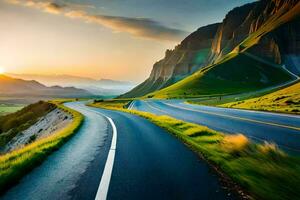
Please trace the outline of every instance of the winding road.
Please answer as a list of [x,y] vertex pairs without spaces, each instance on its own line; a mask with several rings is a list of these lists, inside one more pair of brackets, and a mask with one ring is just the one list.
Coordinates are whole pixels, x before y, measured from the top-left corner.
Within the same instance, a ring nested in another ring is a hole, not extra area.
[[132,200],[151,199],[237,199],[231,194],[224,190],[218,178],[205,161],[200,160],[196,154],[191,151],[182,143],[159,127],[140,117],[131,114],[88,107],[82,102],[72,102],[65,105],[82,113],[85,117],[84,123],[76,135],[61,148],[50,156],[39,166],[22,179],[20,183],[3,195],[0,199],[14,200],[65,199],[128,199]]
[[168,115],[178,119],[206,126],[213,129],[227,133],[243,133],[253,140],[259,142],[267,141],[276,143],[281,148],[293,155],[300,155],[300,116],[284,114],[280,114],[256,111],[252,111],[233,109],[187,104],[180,100],[135,100],[130,104],[130,109],[134,109],[153,113],[159,115]]

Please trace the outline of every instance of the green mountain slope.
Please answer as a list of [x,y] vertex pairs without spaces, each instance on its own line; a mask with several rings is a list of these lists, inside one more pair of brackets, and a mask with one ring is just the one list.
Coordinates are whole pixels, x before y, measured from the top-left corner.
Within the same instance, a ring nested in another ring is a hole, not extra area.
[[296,75],[300,76],[300,0],[262,0],[235,8],[226,15],[222,23],[207,26],[199,29],[188,37],[179,45],[173,50],[168,50],[164,59],[155,64],[149,78],[141,84],[121,97],[137,97],[141,96],[163,98],[191,97],[207,95],[219,95],[254,91],[260,89],[276,86],[295,79]]
[[[249,52],[253,53],[253,50],[257,50],[265,40],[286,27],[290,28],[290,22],[294,23],[295,20],[299,24],[300,6],[300,2],[297,3],[293,2],[293,6],[289,8],[282,7],[264,23],[261,27],[251,34],[231,51],[230,53],[214,61],[215,64],[210,65],[204,68],[190,76],[168,87],[150,94],[146,95],[147,97],[164,98],[182,98],[209,95],[220,95],[245,92],[253,91],[277,85],[295,79],[295,78],[279,65],[269,64],[267,57],[265,62],[259,59],[249,56]],[[299,51],[297,46],[296,53]],[[287,49],[290,47],[284,47]]]
[[147,95],[147,97],[166,98],[179,98],[192,97],[206,95],[220,95],[253,91],[283,83],[293,79],[291,75],[281,68],[272,66],[260,61],[254,59],[241,53],[242,54],[235,55],[220,63],[200,71],[181,81],[174,84],[174,85]]
[[121,97],[135,97],[142,96],[146,94],[166,87],[171,85],[176,82],[192,74],[202,67],[206,65],[207,59],[210,53],[210,49],[216,32],[220,24],[218,23],[202,27],[188,36],[178,45],[172,50],[167,50],[164,58],[154,64],[153,68],[150,75],[148,79],[127,93],[122,95]]
[[223,107],[235,108],[250,109],[258,110],[271,111],[283,112],[296,114],[300,114],[300,82],[298,82],[290,86],[272,93],[265,95],[261,97],[250,99],[243,101],[234,102],[221,105]]

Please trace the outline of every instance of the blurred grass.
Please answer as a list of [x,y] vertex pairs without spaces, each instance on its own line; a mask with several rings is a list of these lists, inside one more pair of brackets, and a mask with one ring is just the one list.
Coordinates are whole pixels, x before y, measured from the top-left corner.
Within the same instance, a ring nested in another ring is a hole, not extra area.
[[22,148],[0,156],[0,192],[3,192],[13,185],[17,183],[22,177],[34,168],[42,163],[46,158],[50,154],[61,146],[78,130],[84,119],[82,114],[66,107],[62,104],[70,100],[57,100],[55,101],[51,101],[51,104],[53,104],[57,107],[69,113],[74,117],[72,123],[62,129],[54,134],[34,142]]
[[237,183],[250,193],[253,198],[267,200],[282,200],[291,199],[295,200],[300,199],[299,193],[300,189],[300,158],[289,156],[282,151],[274,144],[267,143],[263,144],[258,144],[254,143],[242,134],[230,135],[215,131],[203,126],[198,125],[175,119],[168,116],[159,116],[149,113],[124,109],[129,105],[130,101],[123,101],[117,100],[88,104],[91,106],[122,111],[141,116],[149,120],[155,124],[163,128],[175,136],[186,144],[195,151],[201,154],[210,162],[217,166]]

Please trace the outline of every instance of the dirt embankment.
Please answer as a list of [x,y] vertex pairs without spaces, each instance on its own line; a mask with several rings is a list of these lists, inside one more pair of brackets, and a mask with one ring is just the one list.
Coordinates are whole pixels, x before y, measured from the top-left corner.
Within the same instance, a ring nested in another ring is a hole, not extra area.
[[72,122],[72,116],[69,114],[57,108],[50,112],[46,115],[45,116],[40,118],[36,123],[27,129],[28,130],[23,131],[16,136],[6,145],[1,153],[6,153],[15,149],[20,148],[34,141],[52,134],[63,128]]

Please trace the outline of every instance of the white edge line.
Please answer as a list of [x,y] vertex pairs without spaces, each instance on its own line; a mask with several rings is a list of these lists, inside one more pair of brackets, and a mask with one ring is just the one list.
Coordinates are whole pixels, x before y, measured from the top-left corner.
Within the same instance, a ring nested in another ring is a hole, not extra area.
[[285,65],[282,65],[282,68],[288,73],[292,76],[296,78],[296,80],[299,80],[299,76],[295,74],[289,70],[287,69]]
[[132,110],[134,103],[134,99],[130,104],[128,108],[130,110]]
[[129,105],[128,109],[131,110],[132,104],[133,103],[132,101]]
[[111,145],[108,156],[106,162],[105,166],[99,186],[97,192],[95,199],[96,200],[106,200],[109,187],[112,173],[114,162],[116,146],[117,138],[117,129],[112,119],[111,118],[104,115],[107,118],[111,125],[112,126],[113,134]]

